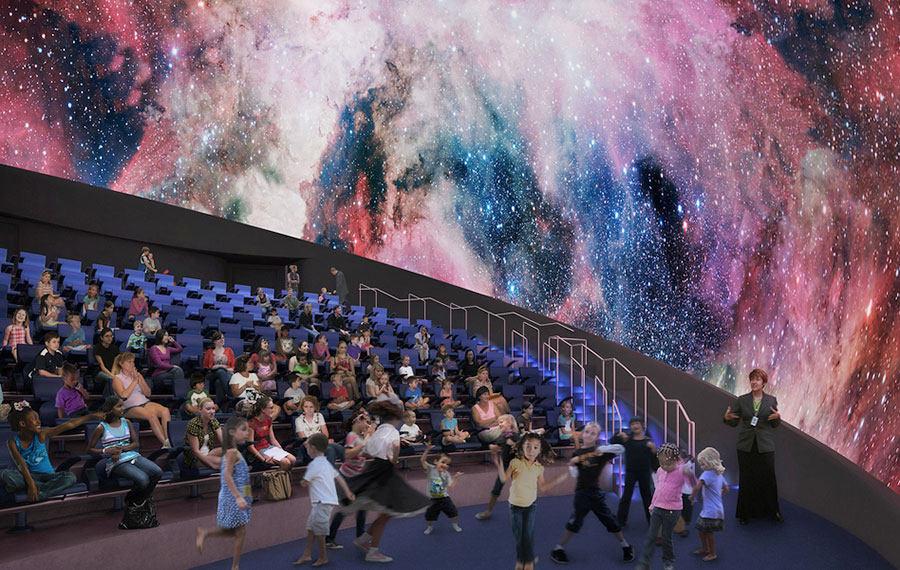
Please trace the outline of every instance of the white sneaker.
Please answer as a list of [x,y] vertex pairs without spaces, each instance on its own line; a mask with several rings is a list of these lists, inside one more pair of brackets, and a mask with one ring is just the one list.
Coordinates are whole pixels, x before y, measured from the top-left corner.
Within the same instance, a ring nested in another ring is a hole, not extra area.
[[454,531],[458,532],[462,532],[463,529],[457,524],[453,524],[452,527]]
[[433,526],[427,526],[423,533],[426,535],[430,535],[433,531]]
[[354,539],[354,544],[359,548],[365,552],[368,552],[369,546],[371,541],[371,537],[365,534]]
[[385,563],[390,562],[394,559],[383,554],[376,550],[375,552],[368,553],[365,558],[365,562],[372,562]]

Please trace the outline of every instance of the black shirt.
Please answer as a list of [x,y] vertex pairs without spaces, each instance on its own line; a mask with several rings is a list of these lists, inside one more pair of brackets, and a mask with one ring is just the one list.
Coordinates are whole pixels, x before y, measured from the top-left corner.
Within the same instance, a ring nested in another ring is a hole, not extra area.
[[577,463],[578,474],[576,484],[576,490],[587,489],[599,489],[599,478],[606,464],[614,459],[616,455],[612,453],[601,453],[594,454],[596,448],[583,448],[577,450],[573,453],[573,457],[586,456]]
[[339,315],[335,313],[333,313],[328,316],[327,321],[327,328],[330,330],[343,330],[346,328],[345,323],[345,319],[343,315]]
[[638,472],[651,471],[654,453],[648,445],[652,441],[649,437],[639,440],[629,437],[626,442],[618,434],[609,440],[609,444],[622,444],[625,448],[625,454],[626,472]]
[[512,458],[513,448],[514,446],[507,444],[507,440],[517,442],[520,437],[518,433],[514,433],[508,436],[503,436],[495,442],[500,446],[502,463],[505,470],[507,469]]
[[357,332],[360,333],[360,334],[371,330],[371,323],[363,322],[361,322],[358,327]]
[[61,352],[57,350],[55,353],[51,354],[47,348],[45,348],[35,357],[33,373],[37,374],[39,370],[44,370],[55,376],[60,374],[59,369],[63,366],[64,358]]
[[314,316],[312,312],[308,313],[304,311],[299,314],[298,323],[299,321],[299,326],[303,328],[314,329]]
[[118,347],[114,342],[110,344],[109,348],[104,348],[100,343],[93,345],[93,352],[95,356],[100,358],[107,370],[112,371],[114,361],[120,352]]
[[467,378],[477,375],[478,369],[482,366],[476,360],[470,363],[466,360],[459,363],[459,373],[462,378]]

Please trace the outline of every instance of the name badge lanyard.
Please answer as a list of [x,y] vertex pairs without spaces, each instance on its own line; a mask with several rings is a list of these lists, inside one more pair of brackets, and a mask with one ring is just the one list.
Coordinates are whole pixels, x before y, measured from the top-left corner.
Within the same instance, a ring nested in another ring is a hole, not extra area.
[[758,401],[754,401],[753,404],[754,410],[754,414],[751,419],[750,424],[752,427],[756,427],[758,423],[759,419],[759,412],[760,414],[762,400]]

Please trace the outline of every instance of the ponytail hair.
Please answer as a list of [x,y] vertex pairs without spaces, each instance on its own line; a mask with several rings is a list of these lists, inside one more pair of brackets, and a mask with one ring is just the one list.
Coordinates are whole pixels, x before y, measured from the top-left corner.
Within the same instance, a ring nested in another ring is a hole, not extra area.
[[247,419],[238,415],[234,415],[228,419],[224,426],[222,436],[222,446],[225,451],[237,448],[232,433],[242,425],[247,423]]

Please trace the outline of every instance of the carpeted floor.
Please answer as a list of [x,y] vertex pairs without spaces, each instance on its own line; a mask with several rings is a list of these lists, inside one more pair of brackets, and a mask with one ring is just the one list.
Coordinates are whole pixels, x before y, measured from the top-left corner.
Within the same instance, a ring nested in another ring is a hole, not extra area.
[[[717,535],[718,560],[705,563],[690,553],[699,547],[699,540],[693,528],[688,538],[674,537],[676,566],[679,570],[696,569],[758,570],[807,569],[834,570],[890,570],[892,566],[858,539],[814,514],[782,501],[782,508],[786,522],[752,521],[748,526],[740,526],[734,518],[727,518],[725,531]],[[453,532],[448,520],[442,516],[435,525],[434,534],[423,536],[424,517],[392,520],[387,526],[381,550],[395,560],[385,567],[403,569],[420,567],[424,570],[462,569],[469,570],[514,568],[514,546],[509,524],[507,503],[500,503],[491,520],[479,521],[473,517],[482,508],[473,506],[460,509],[461,533]],[[591,569],[635,566],[635,562],[625,564],[615,538],[608,534],[596,518],[588,518],[580,533],[572,538],[567,547],[570,562],[566,567]],[[549,559],[549,553],[560,537],[571,508],[571,496],[539,498],[535,534],[538,569],[562,567]],[[240,567],[248,569],[290,568],[303,549],[305,540],[298,540],[265,549],[244,553]],[[352,545],[353,529],[346,529],[339,532],[338,542],[346,546],[343,550],[329,551],[329,567],[348,569],[374,568],[378,565],[364,563],[364,554]],[[624,533],[639,555],[647,524],[639,514],[640,504],[636,501],[632,504],[631,519]],[[205,569],[229,569],[232,563],[230,559],[198,567]],[[726,494],[726,512],[733,513],[737,492]],[[656,548],[651,568],[662,568],[660,548]],[[297,520],[297,529],[305,529],[305,521]],[[611,506],[615,509],[615,498],[611,497]]]

